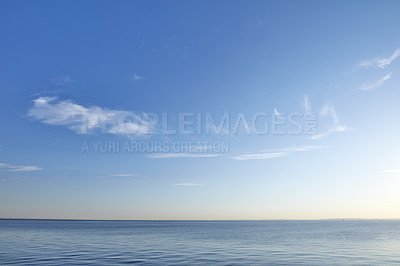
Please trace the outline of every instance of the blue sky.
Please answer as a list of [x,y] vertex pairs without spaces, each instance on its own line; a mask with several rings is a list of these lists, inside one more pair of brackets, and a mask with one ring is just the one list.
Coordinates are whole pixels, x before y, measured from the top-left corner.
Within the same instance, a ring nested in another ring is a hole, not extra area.
[[[399,86],[400,68],[399,3],[394,1],[64,1],[1,1],[0,6],[0,120],[0,217],[33,218],[128,219],[312,219],[335,218],[400,218],[400,163]],[[206,132],[208,115],[217,125],[223,121],[224,115],[229,115],[229,126],[220,132]],[[316,132],[307,132],[307,114],[315,114]],[[125,145],[144,145],[145,150],[122,150]],[[170,150],[150,150],[157,142]],[[189,122],[185,128],[192,131],[184,135],[181,118]],[[164,124],[177,133],[166,135]],[[291,134],[297,129],[290,117],[302,127],[296,134]],[[268,133],[255,132],[267,124]],[[215,145],[227,145],[227,150],[217,150]],[[273,132],[274,123],[280,123],[278,132]]]

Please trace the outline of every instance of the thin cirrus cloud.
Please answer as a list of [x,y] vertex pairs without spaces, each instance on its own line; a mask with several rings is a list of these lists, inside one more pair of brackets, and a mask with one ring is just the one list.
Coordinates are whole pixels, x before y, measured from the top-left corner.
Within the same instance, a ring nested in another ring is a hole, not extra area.
[[328,130],[326,132],[313,135],[310,138],[314,140],[319,140],[325,138],[334,133],[350,131],[354,131],[354,129],[352,128],[347,127],[340,124],[339,121],[335,108],[332,104],[326,103],[320,111],[319,113],[320,117],[325,117],[329,118],[333,120],[333,126]]
[[[301,152],[313,150],[317,149],[326,148],[326,146],[300,146],[298,147],[295,146],[291,147],[283,148],[276,150],[272,150],[255,153],[250,153],[233,156],[227,157],[228,158],[241,161],[246,160],[269,159],[287,156],[295,152]],[[150,154],[145,157],[154,159],[158,158],[160,159],[183,158],[207,158],[221,156],[218,154],[213,154],[191,153],[158,153],[154,154]]]
[[319,149],[326,148],[326,146],[300,146],[298,147],[294,146],[292,147],[283,148],[273,151],[267,151],[258,153],[246,154],[239,155],[230,157],[229,158],[240,161],[247,160],[271,159],[274,158],[284,157],[296,152],[302,152]]
[[174,184],[171,185],[175,186],[199,186],[202,184],[194,183],[178,183]]
[[283,114],[278,111],[277,108],[274,108],[274,116],[281,118]]
[[390,57],[386,57],[376,58],[370,60],[366,60],[362,61],[357,65],[356,70],[360,68],[366,68],[364,69],[371,67],[377,67],[381,69],[383,69],[390,65],[396,58],[400,56],[400,48],[399,48],[395,50],[395,51]]
[[285,152],[299,152],[315,150],[319,149],[323,149],[330,148],[327,146],[322,146],[311,145],[307,146],[294,146],[280,149]]
[[131,78],[133,81],[138,81],[143,79],[145,78],[141,76],[135,73],[135,74],[132,75]]
[[41,170],[43,169],[37,166],[16,166],[8,164],[2,163],[0,163],[0,168],[7,169],[11,172],[21,172],[36,171]]
[[[325,132],[312,135],[310,138],[314,140],[319,140],[325,138],[334,133],[340,132],[353,131],[354,129],[341,125],[339,122],[338,116],[336,112],[335,108],[332,104],[328,103],[325,103],[325,104],[321,109],[319,112],[319,116],[323,118],[324,116],[333,120],[333,126],[332,126]],[[304,95],[302,101],[303,108],[305,113],[309,113],[313,110],[312,109],[308,95]]]
[[135,177],[138,175],[134,174],[113,174],[109,176],[113,177]]
[[217,154],[213,154],[195,153],[155,153],[153,154],[149,154],[146,156],[147,158],[156,159],[163,159],[182,158],[207,158],[220,156]]
[[310,101],[308,95],[304,95],[303,98],[303,102],[302,102],[304,110],[305,113],[309,113],[311,112],[311,108]]
[[126,178],[135,177],[135,178],[139,177],[143,177],[145,176],[141,175],[130,173],[118,173],[116,174],[102,175],[98,177],[103,178]]
[[400,173],[400,169],[389,169],[387,170],[381,170],[380,173],[390,174],[393,173]]
[[359,87],[359,90],[366,91],[373,90],[378,88],[382,86],[385,82],[391,78],[392,74],[393,73],[389,73],[379,79],[373,82],[366,83]]
[[235,156],[230,157],[231,159],[240,160],[245,160],[264,159],[268,159],[282,157],[288,155],[284,152],[267,152],[265,153],[260,153],[246,154]]
[[28,112],[28,116],[43,123],[51,125],[65,126],[76,133],[81,134],[87,134],[94,133],[97,131],[107,134],[136,135],[145,135],[151,132],[152,128],[151,123],[145,120],[135,113],[127,111],[107,109],[97,106],[86,107],[75,103],[69,100],[59,100],[55,97],[39,97],[33,101],[34,105]]

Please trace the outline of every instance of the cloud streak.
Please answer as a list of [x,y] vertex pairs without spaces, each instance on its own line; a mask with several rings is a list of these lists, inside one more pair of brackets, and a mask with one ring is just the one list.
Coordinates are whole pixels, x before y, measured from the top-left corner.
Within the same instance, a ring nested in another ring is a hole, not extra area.
[[37,166],[16,166],[8,164],[2,163],[0,163],[0,168],[7,169],[11,172],[21,172],[36,171],[41,170],[43,169]]
[[113,174],[109,176],[113,177],[135,177],[138,175],[134,174]]
[[177,184],[172,184],[172,186],[201,186],[201,184],[195,183],[175,183]]
[[33,101],[34,105],[28,112],[28,117],[46,124],[53,125],[64,126],[78,134],[90,134],[99,131],[106,134],[137,135],[144,135],[149,133],[152,129],[151,123],[138,115],[132,112],[120,110],[116,110],[108,109],[97,106],[86,107],[75,103],[69,100],[59,100],[54,97],[39,97]]
[[306,113],[310,113],[311,111],[311,107],[309,99],[310,98],[306,95],[304,95],[303,98],[303,104],[304,112]]
[[295,146],[291,147],[283,148],[273,151],[273,150],[261,152],[259,153],[245,154],[236,156],[228,157],[235,160],[243,161],[244,160],[250,160],[269,159],[283,157],[287,156],[295,152],[303,152],[318,149],[326,148],[326,146],[302,146],[298,147]]
[[182,158],[207,158],[220,156],[218,154],[214,154],[196,153],[155,153],[153,154],[149,154],[146,156],[147,158],[156,159],[163,159]]
[[283,114],[279,112],[275,107],[274,110],[274,115],[279,118],[281,118]]
[[262,153],[246,154],[230,157],[231,159],[240,160],[240,161],[245,160],[264,159],[269,159],[281,157],[286,156],[287,154],[283,152],[265,152],[267,153]]
[[138,81],[143,79],[145,78],[135,73],[135,74],[131,76],[133,77],[131,77],[133,81]]
[[381,173],[389,174],[392,173],[400,173],[400,169],[389,169],[387,170],[383,170],[379,172]]
[[370,60],[366,60],[362,61],[357,65],[356,70],[360,68],[366,68],[364,69],[371,67],[377,67],[381,69],[383,69],[390,65],[394,60],[400,56],[400,48],[399,48],[395,50],[395,51],[390,57],[384,58],[375,58]]
[[391,78],[392,74],[393,73],[389,73],[379,79],[373,82],[366,83],[362,85],[359,89],[359,90],[366,91],[373,90],[378,88],[382,86],[385,82]]
[[333,127],[327,131],[323,133],[312,135],[310,138],[314,140],[319,140],[325,138],[334,133],[350,131],[353,131],[354,129],[341,125],[338,118],[336,111],[333,105],[328,103],[326,103],[320,111],[319,113],[321,117],[327,117],[332,119],[333,121]]

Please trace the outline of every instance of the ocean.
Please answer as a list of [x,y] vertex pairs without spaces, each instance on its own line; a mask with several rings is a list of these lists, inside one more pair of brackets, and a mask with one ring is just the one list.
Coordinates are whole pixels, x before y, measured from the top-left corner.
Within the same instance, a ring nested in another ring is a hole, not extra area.
[[69,265],[109,265],[134,263],[155,265],[176,264],[216,264],[220,265],[233,264],[386,264],[400,264],[400,220],[332,220],[310,221],[100,221],[78,220],[28,220],[0,219],[0,265],[10,264]]

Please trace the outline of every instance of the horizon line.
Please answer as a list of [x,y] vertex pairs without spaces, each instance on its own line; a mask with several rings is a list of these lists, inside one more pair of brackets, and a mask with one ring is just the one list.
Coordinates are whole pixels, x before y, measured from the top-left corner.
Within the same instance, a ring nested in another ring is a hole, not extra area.
[[333,221],[337,220],[341,221],[346,220],[400,220],[400,218],[327,218],[305,219],[281,219],[277,218],[271,219],[92,219],[70,218],[0,218],[0,220],[43,220],[66,221],[143,221],[143,222],[147,221],[151,222],[152,221],[188,221],[188,222],[192,221],[196,222],[200,221],[204,222],[211,221],[209,222],[225,221],[229,222],[230,221]]

